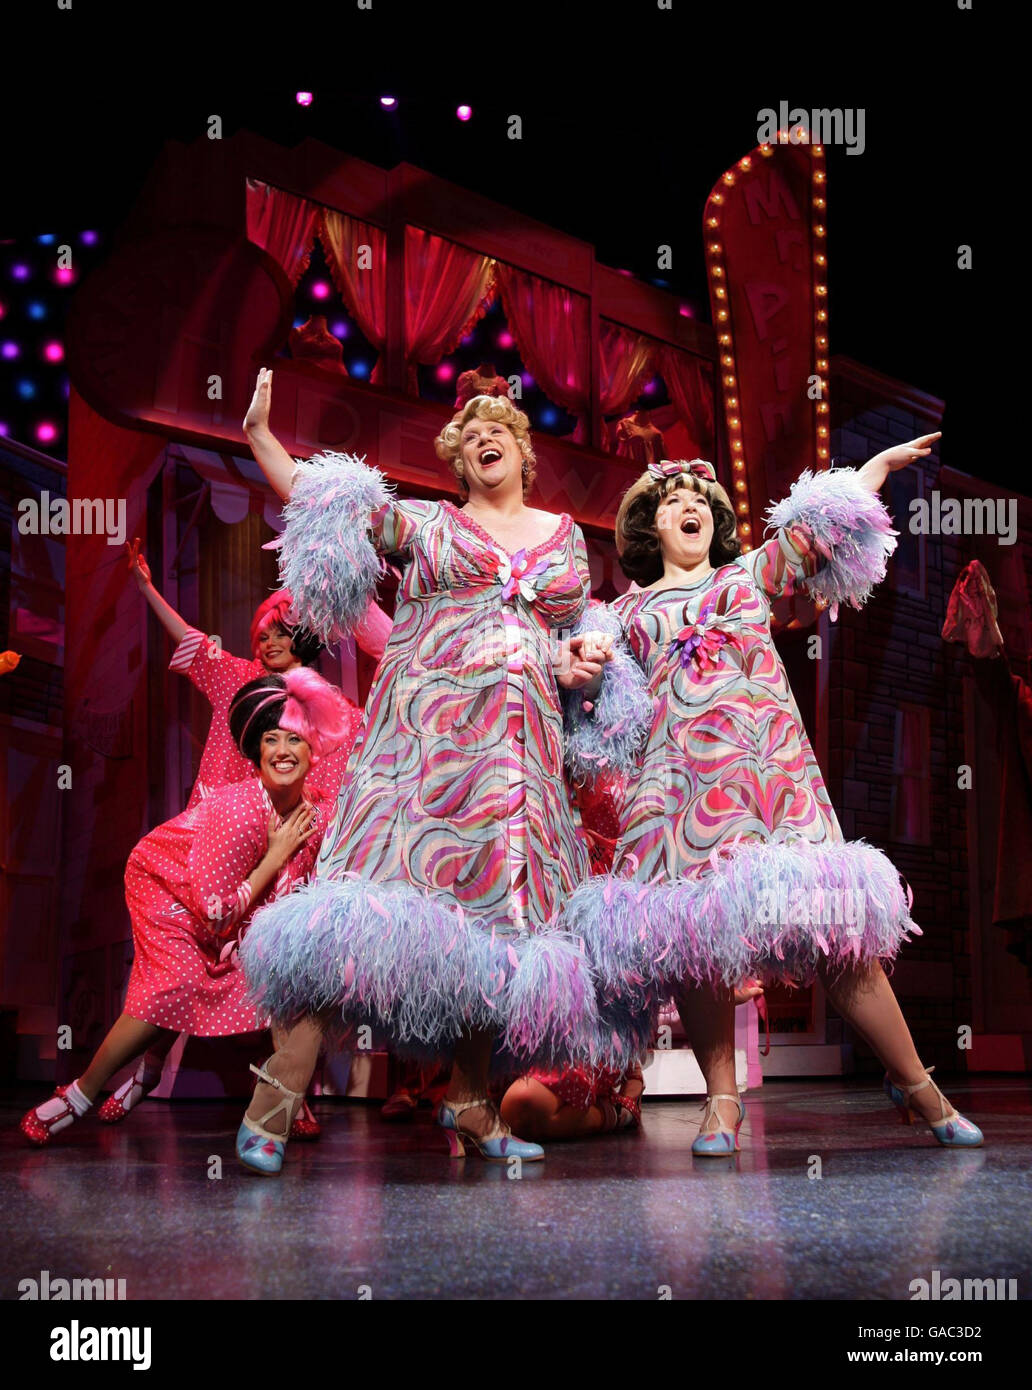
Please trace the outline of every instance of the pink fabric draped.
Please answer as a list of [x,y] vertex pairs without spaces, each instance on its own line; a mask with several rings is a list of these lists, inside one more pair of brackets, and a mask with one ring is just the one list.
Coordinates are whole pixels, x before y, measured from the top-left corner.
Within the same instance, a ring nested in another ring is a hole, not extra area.
[[486,311],[494,297],[494,261],[416,227],[405,226],[405,349],[409,392],[418,393],[417,364],[434,365],[455,348],[460,340]]
[[[383,354],[386,336],[386,296],[387,274],[386,233],[377,226],[330,209],[322,209],[319,225],[320,240],[326,255],[332,277],[348,311],[365,337],[379,355],[370,377],[372,383],[382,380]],[[369,247],[367,268],[361,247]]]
[[573,439],[580,442],[585,438],[590,397],[590,369],[588,347],[590,335],[588,299],[561,286],[499,262],[496,268],[496,278],[506,318],[522,359],[540,387],[550,399],[579,419]]
[[309,264],[320,212],[319,206],[307,200],[271,187],[263,182],[247,179],[246,184],[246,214],[248,239],[269,253],[281,265],[292,285],[296,285]]
[[600,320],[600,406],[602,415],[609,415],[624,411],[639,395],[653,367],[653,355],[650,340],[638,333],[610,321]]
[[682,423],[690,431],[700,448],[702,456],[712,460],[715,442],[714,435],[714,406],[712,382],[699,359],[666,344],[658,344],[655,366],[667,387],[672,402]]

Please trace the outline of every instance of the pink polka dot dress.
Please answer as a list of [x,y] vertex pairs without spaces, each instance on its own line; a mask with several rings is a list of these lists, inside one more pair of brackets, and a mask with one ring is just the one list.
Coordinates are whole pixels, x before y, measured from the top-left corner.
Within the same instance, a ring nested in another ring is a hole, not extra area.
[[239,658],[221,649],[214,640],[192,627],[182,638],[171,659],[169,669],[186,675],[198,690],[202,692],[212,705],[213,715],[196,780],[186,808],[193,808],[216,788],[254,777],[256,770],[253,764],[241,754],[229,732],[228,711],[235,695],[244,684],[267,672],[260,661]]
[[222,1036],[255,1031],[268,1025],[246,998],[246,980],[237,960],[239,946],[256,908],[280,898],[309,878],[335,801],[351,740],[317,765],[305,784],[304,795],[316,808],[317,828],[259,897],[252,899],[248,878],[266,854],[268,817],[275,813],[267,791],[258,776],[214,790],[197,804],[148,833],[131,852],[125,874],[126,897],[131,919],[135,953],[125,1004],[125,1013],[154,1025],[199,1036]]

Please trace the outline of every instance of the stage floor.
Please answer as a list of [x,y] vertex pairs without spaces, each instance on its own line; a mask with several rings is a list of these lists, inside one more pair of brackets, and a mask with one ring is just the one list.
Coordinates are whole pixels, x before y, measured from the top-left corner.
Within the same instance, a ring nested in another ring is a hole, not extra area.
[[[943,1151],[925,1129],[902,1127],[874,1082],[775,1082],[749,1095],[738,1158],[693,1161],[688,1150],[701,1112],[697,1101],[646,1102],[644,1131],[551,1146],[543,1163],[525,1165],[518,1180],[475,1156],[452,1162],[426,1108],[408,1125],[387,1125],[371,1103],[316,1101],[325,1132],[317,1143],[291,1145],[280,1179],[253,1177],[236,1162],[231,1144],[243,1107],[241,1102],[146,1102],[120,1127],[101,1126],[91,1115],[56,1138],[47,1150],[30,1149],[16,1128],[19,1115],[46,1092],[20,1087],[0,1104],[0,1221],[4,1230],[0,1298],[17,1299],[19,1279],[89,1277],[125,1279],[128,1299],[317,1299],[396,1298],[658,1299],[666,1285],[673,1299],[909,1299],[911,1280],[950,1277],[1016,1279],[1019,1299],[1032,1290],[1032,1086],[1025,1077],[959,1081],[947,1088],[955,1103],[987,1133],[985,1149]],[[813,1155],[821,1159],[822,1177],[809,1178]]]

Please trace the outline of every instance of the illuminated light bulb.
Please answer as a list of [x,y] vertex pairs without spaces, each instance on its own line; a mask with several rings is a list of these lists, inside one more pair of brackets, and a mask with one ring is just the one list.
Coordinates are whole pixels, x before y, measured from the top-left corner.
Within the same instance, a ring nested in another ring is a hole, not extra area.
[[825,199],[818,197],[813,200],[815,207],[823,209],[825,206]]
[[728,398],[728,406],[731,408],[737,408],[738,402],[736,397],[733,396]]
[[818,413],[827,413],[829,408],[827,402],[823,401],[819,401],[817,404],[817,409]]
[[735,469],[742,469],[744,465],[742,459],[736,459],[733,461]]
[[828,430],[826,426],[819,426],[817,432],[820,437],[826,437],[828,434]]
[[721,364],[729,367],[733,366],[734,360],[730,354],[726,354],[721,357]]
[[722,204],[723,200],[723,193],[717,192],[711,195],[713,203]]
[[751,533],[751,528],[748,522],[742,523],[740,528],[743,533],[747,535]]
[[70,267],[57,267],[52,274],[52,278],[58,285],[67,285],[73,283],[76,278],[76,272]]
[[735,484],[736,490],[745,492],[746,484],[743,479],[738,479]]
[[815,288],[816,295],[823,296],[827,294],[827,285],[819,284]]
[[709,248],[710,252],[715,254],[720,252],[720,244],[715,242],[709,244]]
[[329,297],[330,293],[330,287],[328,283],[319,279],[311,285],[310,292],[313,299],[319,300],[323,300]]
[[828,367],[828,363],[826,359],[818,359],[816,364],[818,371],[826,371]]
[[469,105],[463,104],[458,107],[456,111],[456,115],[459,120],[465,122],[470,120],[472,116],[472,109]]
[[[719,342],[723,345],[729,345],[731,341],[730,334],[726,333],[719,335]],[[0,316],[2,316],[3,309],[1,305],[0,308]]]
[[734,377],[729,375],[724,377],[724,384],[730,387],[734,385]]
[[826,347],[828,338],[821,336],[816,339],[818,346]]
[[514,341],[510,332],[503,331],[499,333],[496,341],[498,346],[504,349],[508,349],[512,348]]
[[719,265],[712,267],[711,273],[715,277],[722,277],[724,273],[723,269]]
[[812,147],[815,155],[819,156],[823,156],[823,147],[820,145],[816,145]]
[[823,322],[827,320],[827,312],[823,309],[817,311],[816,317],[819,322]]
[[719,310],[717,315],[718,321],[723,322],[727,320],[728,316],[728,312],[725,310]]
[[740,440],[735,440],[732,444],[732,448],[738,451],[742,450],[742,444]]
[[819,224],[814,227],[815,235],[820,236],[825,236],[825,230],[824,226]]
[[814,177],[814,181],[819,183],[824,181],[825,177],[824,172],[815,172]]
[[57,428],[53,423],[46,421],[41,421],[36,427],[35,433],[38,441],[42,443],[48,443],[52,442],[57,438],[58,432]]
[[715,295],[718,299],[726,298],[726,292],[723,288],[718,286],[714,291]]
[[767,144],[762,144],[760,147],[760,154],[764,157],[769,157],[772,155],[773,151],[771,146]]
[[441,381],[448,381],[452,379],[454,375],[454,367],[450,364],[446,363],[442,363],[437,366],[436,373],[437,379]]
[[818,456],[822,458],[828,458],[828,450],[825,448],[818,448]]
[[314,100],[312,91],[297,91],[295,97],[296,104],[305,107],[310,106]]
[[748,504],[744,499],[738,503],[738,508],[739,512],[744,513],[748,512]]
[[826,257],[822,254],[818,254],[815,258],[816,263],[821,266],[824,266],[826,263]]
[[729,422],[731,427],[737,429],[739,426],[740,422],[738,417],[731,417]]
[[751,167],[751,157],[745,156],[739,162],[739,167],[746,170]]
[[710,216],[707,220],[707,225],[714,228],[719,226],[719,219],[714,216]]
[[723,176],[723,181],[730,186],[734,184],[735,180],[735,174],[731,171],[727,171]]
[[53,341],[46,344],[43,350],[43,357],[49,362],[59,362],[63,360],[64,356],[64,349],[60,342]]
[[396,108],[397,104],[397,99],[390,95],[384,95],[379,99],[381,107],[388,110]]

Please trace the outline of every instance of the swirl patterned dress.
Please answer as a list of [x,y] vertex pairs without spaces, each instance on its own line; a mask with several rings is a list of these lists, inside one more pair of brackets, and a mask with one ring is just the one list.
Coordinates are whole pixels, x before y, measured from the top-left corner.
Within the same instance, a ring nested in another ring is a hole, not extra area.
[[[533,549],[510,555],[476,522],[449,502],[398,500],[384,488],[381,475],[347,456],[330,455],[300,465],[288,508],[281,573],[307,623],[331,636],[369,595],[352,574],[376,575],[369,557],[401,556],[403,575],[391,635],[373,685],[330,829],[309,886],[257,915],[241,959],[271,1016],[283,1022],[312,1011],[344,1031],[366,1024],[396,1052],[422,1059],[449,1055],[456,1039],[473,1027],[496,1034],[495,1069],[619,1058],[625,1043],[597,1014],[593,979],[577,942],[552,927],[569,894],[590,871],[587,847],[562,769],[563,714],[553,669],[554,638],[574,625],[587,605],[590,583],[583,537],[569,516],[560,517],[551,536]],[[325,584],[347,586],[347,592],[325,601]]]
[[800,583],[815,597],[860,602],[882,572],[892,533],[880,503],[849,475],[829,474],[813,489],[806,474],[776,513],[783,523],[771,540],[692,585],[630,592],[611,603],[630,649],[646,674],[654,712],[639,764],[627,787],[612,874],[596,877],[576,891],[564,917],[569,928],[584,938],[590,958],[611,991],[654,1000],[684,978],[735,984],[748,974],[797,982],[811,977],[818,962],[892,956],[915,927],[898,873],[881,851],[863,842],[845,842],[770,632],[771,602]]

